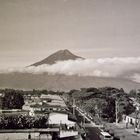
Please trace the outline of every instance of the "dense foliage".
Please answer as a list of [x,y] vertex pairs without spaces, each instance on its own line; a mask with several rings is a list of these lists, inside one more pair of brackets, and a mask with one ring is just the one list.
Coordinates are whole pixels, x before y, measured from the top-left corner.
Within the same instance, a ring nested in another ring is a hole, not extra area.
[[12,90],[8,90],[4,93],[4,97],[2,99],[2,108],[5,109],[22,109],[22,107],[24,104],[24,99],[23,94],[16,92],[18,91]]
[[121,120],[122,114],[130,114],[135,111],[135,107],[134,107],[132,102],[127,93],[126,94],[122,88],[120,89],[109,87],[106,87],[102,88],[84,88],[80,90],[71,90],[68,94],[68,98],[72,105],[72,100],[74,99],[76,100],[76,104],[84,110],[85,110],[94,116],[95,116],[98,114],[99,117],[110,122],[114,122],[115,121],[116,113],[115,114],[116,108],[116,101],[117,103],[118,116],[119,118],[117,119]]
[[33,117],[21,115],[16,115],[12,116],[1,116],[0,119],[0,129],[22,129],[37,128],[47,128],[47,124],[48,118],[47,116]]

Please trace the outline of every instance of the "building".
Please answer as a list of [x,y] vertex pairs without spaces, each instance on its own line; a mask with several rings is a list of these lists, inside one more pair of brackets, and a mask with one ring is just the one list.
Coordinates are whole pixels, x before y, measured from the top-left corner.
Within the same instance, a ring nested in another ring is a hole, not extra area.
[[71,126],[75,126],[76,122],[74,121],[69,120],[69,117],[67,116],[69,116],[67,112],[59,111],[54,111],[49,113],[48,123],[51,124],[66,124]]
[[53,111],[55,112],[51,112],[49,113],[48,122],[49,125],[53,125],[58,127],[60,128],[59,135],[60,138],[69,137],[79,136],[78,135],[78,131],[76,125],[76,121],[72,120],[69,119],[69,114],[66,112],[58,111],[60,112],[56,111]]
[[127,124],[126,125],[127,127],[131,126],[135,126],[137,123],[137,125],[140,129],[140,114],[133,113],[129,115],[123,115],[123,122]]

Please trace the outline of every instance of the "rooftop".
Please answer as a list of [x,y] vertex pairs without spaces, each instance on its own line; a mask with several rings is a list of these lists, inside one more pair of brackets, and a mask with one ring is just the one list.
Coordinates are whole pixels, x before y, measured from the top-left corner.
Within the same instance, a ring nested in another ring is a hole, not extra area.
[[140,119],[140,114],[137,115],[137,117],[135,112],[127,116],[134,118],[136,118],[136,117]]

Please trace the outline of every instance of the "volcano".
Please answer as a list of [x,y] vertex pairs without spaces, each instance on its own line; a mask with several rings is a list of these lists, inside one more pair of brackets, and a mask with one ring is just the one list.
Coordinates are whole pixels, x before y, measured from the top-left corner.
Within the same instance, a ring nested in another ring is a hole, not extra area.
[[64,50],[60,50],[56,52],[44,59],[31,65],[32,66],[37,66],[45,64],[49,64],[50,65],[54,64],[58,61],[74,60],[79,59],[85,59],[79,56],[77,56],[70,52],[70,51],[66,49]]
[[[113,78],[109,77],[105,77],[85,76],[72,75],[58,74],[53,74],[53,75],[46,72],[36,74],[32,73],[24,72],[13,72],[11,73],[0,73],[0,88],[12,88],[28,90],[29,89],[42,89],[53,90],[58,91],[56,90],[63,91],[68,91],[72,89],[76,89],[92,87],[97,87],[95,88],[102,87],[109,87],[122,88],[126,91],[128,92],[129,91],[132,89],[139,89],[140,87],[140,83],[137,83],[131,80],[132,79],[128,79],[121,77],[117,77]],[[44,64],[47,64],[52,66],[58,61],[74,60],[79,59],[85,59],[81,57],[76,55],[75,55],[68,50],[60,50],[42,60],[31,65],[29,66],[34,66],[33,68],[35,69]]]

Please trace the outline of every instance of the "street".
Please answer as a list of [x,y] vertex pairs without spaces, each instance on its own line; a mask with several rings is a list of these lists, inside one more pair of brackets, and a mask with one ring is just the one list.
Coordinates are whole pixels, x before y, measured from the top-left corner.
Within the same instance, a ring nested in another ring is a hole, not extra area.
[[89,127],[85,128],[87,133],[87,137],[86,140],[100,140],[99,131],[99,129],[97,128],[92,127]]
[[91,118],[90,120],[85,113],[83,112],[85,111],[83,111],[77,107],[76,109],[79,113],[80,115],[81,113],[81,117],[82,116],[87,120],[88,120],[90,124],[87,124],[86,128],[85,126],[86,136],[86,140],[100,140],[100,136],[99,135],[100,131],[96,126],[95,128],[96,124],[92,121],[91,122]]

